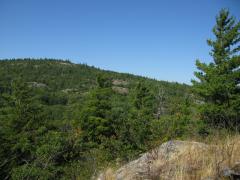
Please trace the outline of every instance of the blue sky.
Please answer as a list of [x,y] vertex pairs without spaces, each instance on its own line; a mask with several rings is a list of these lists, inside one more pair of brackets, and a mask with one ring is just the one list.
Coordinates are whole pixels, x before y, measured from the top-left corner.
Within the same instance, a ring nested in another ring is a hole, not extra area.
[[210,50],[206,43],[206,39],[213,37],[211,30],[215,22],[215,17],[221,8],[228,8],[239,21],[240,17],[240,0],[201,0],[197,1],[193,0],[0,0],[0,59],[9,58],[22,58],[26,57],[39,58],[50,58],[69,59],[76,63],[85,63],[104,69],[131,73],[145,76],[161,80],[174,81],[185,83],[190,83],[195,67],[195,60],[198,58],[205,62],[210,62],[211,58],[208,54]]

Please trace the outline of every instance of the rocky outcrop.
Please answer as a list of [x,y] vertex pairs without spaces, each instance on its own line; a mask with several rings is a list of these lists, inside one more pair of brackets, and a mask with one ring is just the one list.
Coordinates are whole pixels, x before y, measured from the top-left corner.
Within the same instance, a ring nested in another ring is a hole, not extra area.
[[[180,155],[187,147],[192,146],[196,148],[203,149],[207,147],[205,144],[193,142],[177,141],[170,141],[163,144],[150,152],[143,154],[140,158],[130,162],[119,169],[114,173],[114,179],[119,180],[126,180],[143,179],[147,180],[148,179],[154,179],[158,174],[159,168],[154,164],[157,162],[166,162],[171,160]],[[108,178],[106,178],[104,173],[103,173],[96,179],[101,180],[105,180]]]
[[227,168],[223,170],[222,175],[223,177],[233,180],[240,180],[240,162],[237,162],[237,164],[236,162],[232,168]]
[[[183,141],[170,141],[163,144],[150,152],[144,154],[139,158],[121,167],[115,171],[107,171],[99,175],[97,179],[100,180],[116,179],[117,180],[137,180],[142,179],[146,180],[159,179],[163,180],[176,179],[195,179],[203,180],[206,179],[210,180],[226,178],[229,179],[239,179],[240,175],[240,163],[235,162],[233,167],[224,162],[229,160],[223,158],[229,158],[226,157],[223,150],[215,146],[214,147],[203,143]],[[240,149],[236,145],[237,149],[232,148],[232,153],[240,151]],[[236,155],[235,158],[236,161]]]
[[128,94],[129,92],[128,88],[119,87],[115,86],[112,87],[113,91],[115,91],[117,93],[124,95]]
[[114,79],[112,82],[113,85],[118,86],[126,86],[130,83],[129,82],[124,80],[118,79]]
[[28,83],[30,87],[41,88],[47,88],[47,85],[43,83],[35,82],[28,82]]

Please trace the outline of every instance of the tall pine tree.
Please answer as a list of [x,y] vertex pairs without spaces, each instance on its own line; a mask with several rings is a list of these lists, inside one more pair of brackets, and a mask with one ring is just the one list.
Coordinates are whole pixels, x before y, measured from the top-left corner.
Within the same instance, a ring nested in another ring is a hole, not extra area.
[[37,131],[38,129],[44,121],[43,117],[41,117],[41,107],[33,102],[33,96],[32,89],[28,87],[28,84],[21,81],[16,81],[11,84],[11,94],[3,96],[7,100],[9,104],[9,111],[6,111],[5,121],[1,123],[2,133],[1,142],[3,146],[2,151],[0,155],[1,162],[0,171],[0,177],[8,178],[13,169],[22,165],[30,163],[34,158],[34,151],[36,147],[37,139]]
[[208,45],[212,48],[210,54],[213,58],[213,60],[210,64],[202,63],[198,60],[196,61],[196,65],[199,71],[194,73],[197,78],[200,81],[192,80],[193,86],[194,91],[203,98],[205,102],[202,106],[201,114],[203,119],[208,123],[216,127],[235,127],[239,126],[240,122],[240,90],[239,86],[240,80],[240,58],[239,54],[240,48],[239,41],[240,43],[240,22],[235,22],[237,21],[233,17],[229,15],[229,11],[222,9],[219,14],[216,18],[216,24],[213,29],[213,32],[215,36],[215,40],[207,40]]
[[111,83],[109,79],[102,76],[98,76],[97,81],[98,85],[96,89],[92,90],[89,94],[87,98],[86,103],[81,113],[81,122],[80,124],[83,131],[83,135],[86,142],[96,144],[100,144],[102,143],[102,139],[110,137],[115,134],[114,133],[113,125],[111,117],[111,97],[113,93],[111,86]]
[[150,125],[151,127],[151,121],[153,120],[154,116],[154,110],[153,106],[154,98],[152,94],[144,82],[139,82],[136,86],[133,96],[133,107],[130,114],[131,118],[131,126],[132,130],[131,130],[134,140],[135,145],[136,143],[136,149],[140,149],[145,150],[146,144],[146,142],[150,139],[151,135],[151,130]]

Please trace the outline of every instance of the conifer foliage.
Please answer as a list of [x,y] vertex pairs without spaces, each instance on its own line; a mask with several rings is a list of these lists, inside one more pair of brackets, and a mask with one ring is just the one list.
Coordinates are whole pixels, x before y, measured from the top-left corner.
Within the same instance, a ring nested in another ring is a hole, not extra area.
[[86,141],[92,143],[101,144],[102,140],[102,138],[107,137],[114,135],[112,119],[111,118],[111,97],[113,93],[111,86],[110,80],[101,76],[98,76],[97,81],[98,85],[96,89],[93,90],[89,92],[88,98],[84,107],[81,113],[81,127],[84,132],[84,137]]
[[216,24],[213,29],[216,40],[207,40],[208,45],[212,48],[210,54],[213,58],[213,62],[209,64],[202,63],[198,60],[196,61],[196,65],[199,71],[195,72],[195,76],[200,80],[198,81],[193,80],[193,87],[196,93],[202,97],[205,102],[202,106],[202,118],[208,123],[214,126],[227,127],[234,127],[239,126],[240,118],[240,90],[239,86],[240,80],[240,58],[239,54],[240,48],[240,22],[235,22],[237,21],[233,17],[229,15],[229,11],[222,9],[219,14],[216,18]]

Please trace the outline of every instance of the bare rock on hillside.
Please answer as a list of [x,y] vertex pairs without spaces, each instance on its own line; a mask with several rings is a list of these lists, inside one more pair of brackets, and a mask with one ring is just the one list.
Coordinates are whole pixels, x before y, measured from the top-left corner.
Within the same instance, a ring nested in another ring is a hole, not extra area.
[[223,175],[223,177],[233,180],[240,180],[240,162],[236,162],[232,168],[228,168],[224,169],[222,173]]
[[46,84],[37,82],[28,82],[28,83],[30,87],[41,88],[45,88],[48,86]]
[[207,145],[203,143],[184,141],[170,141],[163,144],[150,152],[144,154],[139,158],[128,163],[115,171],[109,169],[98,176],[97,180],[106,180],[110,179],[115,180],[137,180],[141,179],[148,180],[154,180],[158,179],[165,180],[176,180],[180,179],[193,180],[212,180],[221,179],[240,180],[240,141],[239,137],[235,137],[223,142],[219,144],[213,144]]
[[70,66],[75,65],[69,62],[59,62],[59,64],[64,65]]
[[124,86],[128,85],[128,82],[124,80],[118,79],[114,79],[112,82],[113,85],[118,86]]
[[78,89],[74,88],[69,88],[61,90],[62,92],[67,93],[78,92]]
[[[163,144],[150,152],[143,154],[140,158],[130,162],[119,169],[113,174],[113,179],[120,180],[131,180],[142,179],[146,180],[155,179],[158,175],[159,177],[160,170],[162,175],[161,179],[171,179],[171,173],[169,172],[169,168],[165,168],[168,161],[168,163],[172,163],[182,154],[187,150],[185,149],[194,149],[203,150],[207,148],[208,146],[202,143],[193,142],[179,141],[170,141]],[[96,179],[101,180],[105,180],[107,179],[106,175],[103,173]],[[158,163],[157,165],[155,164]]]
[[119,87],[115,86],[112,87],[113,91],[117,92],[117,93],[125,95],[129,93],[129,92],[128,88]]

